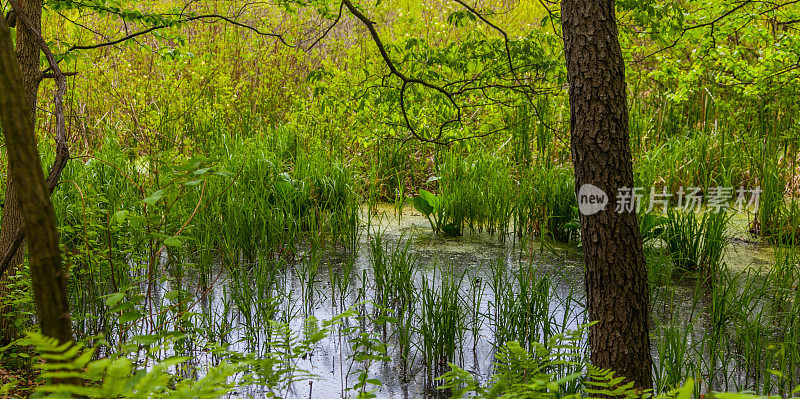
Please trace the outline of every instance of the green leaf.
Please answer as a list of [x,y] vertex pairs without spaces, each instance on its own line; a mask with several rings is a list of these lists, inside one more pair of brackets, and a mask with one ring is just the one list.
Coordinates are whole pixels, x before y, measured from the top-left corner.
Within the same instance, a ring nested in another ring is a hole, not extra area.
[[179,290],[173,290],[164,294],[164,298],[171,301],[174,301],[180,298],[182,292]]
[[131,339],[136,342],[142,345],[150,345],[154,344],[160,340],[159,336],[155,335],[136,335],[138,336],[133,336]]
[[130,310],[125,312],[121,315],[119,319],[120,323],[125,323],[137,320],[143,316],[143,315],[139,310],[133,309],[135,310]]
[[131,361],[124,357],[120,357],[108,367],[107,375],[104,380],[102,389],[104,394],[110,397],[121,396],[126,383],[130,377],[133,366]]
[[129,309],[133,308],[134,305],[130,302],[121,302],[116,305],[109,310],[110,312],[115,313],[129,310]]
[[433,208],[430,205],[423,197],[417,196],[412,199],[412,203],[415,209],[424,215],[429,216],[433,212]]
[[125,222],[129,214],[129,211],[125,210],[122,210],[115,212],[112,218],[112,223],[117,224],[121,224]]
[[694,389],[694,381],[692,378],[688,378],[682,388],[680,388],[675,398],[676,399],[691,399]]
[[425,199],[425,200],[431,207],[434,212],[439,208],[441,201],[440,197],[426,190],[422,189],[420,191],[420,196]]
[[768,369],[767,372],[778,377],[782,379],[785,376],[780,371],[776,370]]
[[123,293],[117,293],[109,295],[105,302],[108,307],[113,307],[119,303],[123,298],[124,300],[125,294]]
[[159,366],[164,367],[169,367],[177,365],[185,362],[189,360],[190,358],[191,357],[181,356],[172,356],[172,357],[165,359],[163,362],[159,363]]
[[166,195],[166,190],[164,189],[160,189],[155,192],[150,196],[141,201],[149,205],[153,205],[161,199]]
[[182,247],[183,243],[182,239],[181,238],[177,236],[173,236],[168,238],[163,241],[164,245],[165,245],[173,247]]

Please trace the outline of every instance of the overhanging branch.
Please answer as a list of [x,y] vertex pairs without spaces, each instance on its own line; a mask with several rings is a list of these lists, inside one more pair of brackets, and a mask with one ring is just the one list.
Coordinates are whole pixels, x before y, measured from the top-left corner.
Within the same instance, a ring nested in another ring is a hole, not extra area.
[[176,21],[175,24],[165,24],[156,25],[143,30],[132,33],[114,40],[90,45],[73,45],[65,52],[68,53],[77,50],[85,50],[94,49],[116,45],[137,37],[162,29],[175,26],[177,24],[182,24],[187,22],[212,19],[215,20],[221,20],[233,25],[247,29],[261,36],[265,36],[277,38],[282,44],[288,47],[296,47],[286,42],[282,34],[264,32],[255,27],[237,21],[225,16],[216,14],[206,14],[202,15],[190,16]]

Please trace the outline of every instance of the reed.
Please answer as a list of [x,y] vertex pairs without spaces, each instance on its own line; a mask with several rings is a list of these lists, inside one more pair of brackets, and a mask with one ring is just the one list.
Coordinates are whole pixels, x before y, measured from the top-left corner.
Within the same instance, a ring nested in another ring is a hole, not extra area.
[[692,346],[693,342],[693,329],[691,325],[668,324],[656,327],[654,343],[657,353],[657,360],[655,364],[655,386],[656,392],[666,392],[682,385],[687,377],[697,374],[696,361]]
[[492,320],[493,329],[495,334],[495,346],[499,348],[508,341],[514,341],[518,342],[529,351],[535,343],[546,343],[553,334],[550,317],[549,307],[550,299],[550,279],[545,275],[540,275],[531,267],[524,267],[514,273],[510,282],[503,291],[494,292],[496,304],[495,314],[496,318]]
[[481,335],[481,331],[486,315],[482,310],[482,304],[486,290],[487,285],[483,281],[482,276],[473,275],[469,275],[469,289],[467,293],[467,310],[469,314],[469,329],[472,335],[473,353],[477,357],[477,350]]
[[420,346],[428,377],[428,384],[433,385],[434,378],[445,372],[449,363],[454,363],[463,346],[465,327],[465,321],[468,315],[460,290],[464,274],[455,272],[451,266],[446,266],[441,269],[434,269],[439,272],[438,279],[435,271],[433,280],[423,279],[420,294],[419,326]]
[[658,248],[647,248],[645,251],[645,259],[648,269],[648,279],[651,286],[667,286],[674,283],[674,266],[672,261],[672,257],[668,252]]
[[520,181],[520,199],[515,211],[514,225],[516,226],[518,235],[525,233],[537,233],[542,236],[562,242],[578,239],[577,218],[577,202],[575,194],[574,176],[571,168],[555,167],[535,167],[524,173]]
[[411,250],[411,240],[401,240],[393,246],[384,243],[384,237],[376,236],[370,241],[370,258],[375,286],[375,303],[384,308],[393,310],[399,313],[405,310],[411,310],[414,302],[414,277],[418,262],[418,258]]
[[727,245],[726,230],[731,216],[723,212],[707,212],[698,217],[695,212],[683,212],[670,208],[667,213],[667,218],[662,236],[677,271],[684,273],[695,273],[699,278],[709,281],[721,267],[723,254]]
[[444,216],[444,225],[452,226],[460,233],[468,227],[473,231],[483,231],[503,237],[510,231],[511,218],[514,200],[513,193],[514,184],[512,179],[513,173],[509,164],[500,157],[480,153],[465,156],[453,150],[442,155],[438,170],[438,180]]
[[355,272],[356,256],[348,256],[341,265],[338,270],[334,270],[332,262],[328,272],[331,285],[331,305],[333,309],[338,308],[339,312],[344,312],[346,308],[345,305],[353,287],[353,280],[355,276]]

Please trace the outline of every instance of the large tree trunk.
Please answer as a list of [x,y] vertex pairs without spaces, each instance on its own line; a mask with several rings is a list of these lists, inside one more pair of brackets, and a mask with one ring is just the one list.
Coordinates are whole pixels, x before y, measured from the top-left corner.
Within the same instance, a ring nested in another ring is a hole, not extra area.
[[615,207],[617,194],[620,188],[633,186],[632,158],[629,144],[624,63],[618,39],[613,0],[562,0],[562,22],[568,78],[571,119],[571,148],[578,192],[583,184],[591,184],[601,189],[608,195],[609,203],[603,210],[591,215],[581,214],[580,220],[585,267],[588,319],[599,322],[590,328],[589,337],[592,365],[613,370],[635,384],[638,389],[652,389],[652,363],[649,335],[649,298],[647,274],[636,212],[616,212]]
[[9,29],[4,18],[0,16],[0,94],[0,118],[7,151],[10,174],[15,182],[25,235],[29,238],[29,259],[33,292],[37,307],[37,316],[42,333],[46,336],[57,338],[62,342],[74,341],[68,308],[65,273],[62,267],[55,216],[35,141],[33,121],[30,117],[30,103],[19,67],[11,45]]
[[[16,57],[20,66],[26,106],[24,110],[28,120],[35,124],[36,107],[39,84],[41,80],[40,63],[40,48],[33,35],[25,29],[17,29],[17,38]],[[18,198],[12,176],[8,173],[5,186],[5,198],[2,221],[0,225],[0,254],[4,254],[12,245],[17,235],[17,231],[22,228],[22,218],[18,202]],[[0,275],[0,344],[16,339],[15,317],[2,315],[6,314],[12,314],[14,310],[5,298],[11,290],[9,276],[15,274],[23,260],[24,252],[24,242],[16,251],[11,261],[11,266],[4,274]],[[37,30],[41,32],[41,19],[43,4],[43,0],[19,0],[20,10],[14,10],[25,14]]]

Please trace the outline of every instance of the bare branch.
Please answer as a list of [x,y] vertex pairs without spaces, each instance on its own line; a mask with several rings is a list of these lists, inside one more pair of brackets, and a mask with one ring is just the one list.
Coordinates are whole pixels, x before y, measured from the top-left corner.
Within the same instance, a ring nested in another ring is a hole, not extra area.
[[[280,34],[264,32],[255,27],[236,21],[226,16],[215,14],[203,14],[184,18],[175,22],[179,24],[193,21],[213,19],[218,20],[222,20],[230,24],[247,29],[261,36],[265,36],[277,38],[282,44],[288,47],[296,47],[285,41],[284,37]],[[143,30],[128,34],[118,39],[106,42],[89,45],[75,45],[70,47],[66,52],[67,53],[77,50],[83,50],[94,49],[116,45],[126,41],[149,33],[158,30],[170,27],[175,25],[162,24],[153,26]]]
[[[404,117],[409,124],[408,128],[416,135],[412,126],[409,121],[403,102],[405,90],[409,84],[418,84],[436,91],[445,96],[452,105],[457,110],[456,117],[452,120],[446,121],[444,125],[440,127],[440,131],[439,138],[441,138],[442,129],[447,125],[461,120],[462,112],[461,108],[454,99],[454,94],[440,86],[421,79],[408,77],[398,69],[394,62],[389,55],[382,40],[374,26],[375,24],[349,0],[343,0],[343,3],[354,16],[362,22],[367,29],[374,42],[391,73],[401,79],[403,86],[401,90],[401,107],[403,110]],[[422,141],[441,143],[437,140],[424,139],[418,136]]]
[[344,3],[340,3],[337,17],[335,19],[325,30],[307,49],[307,51],[312,49],[322,40],[326,37],[333,28],[337,25],[341,18],[343,13]]

